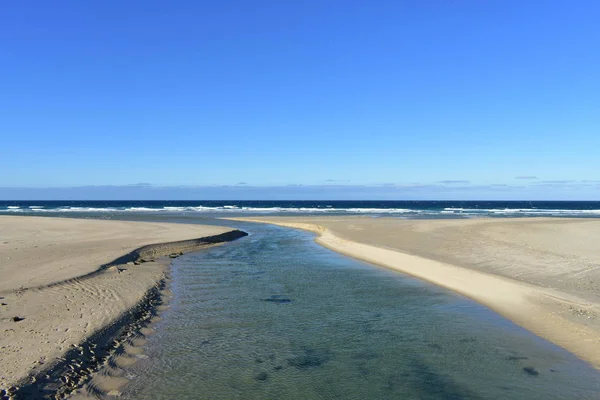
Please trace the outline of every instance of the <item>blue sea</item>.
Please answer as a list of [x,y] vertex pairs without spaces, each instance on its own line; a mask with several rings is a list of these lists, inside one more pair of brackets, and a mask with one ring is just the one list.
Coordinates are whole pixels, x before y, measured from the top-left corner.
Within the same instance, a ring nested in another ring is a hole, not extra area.
[[75,201],[0,201],[0,214],[32,214],[36,215],[51,214],[92,214],[98,216],[104,216],[116,214],[146,214],[193,215],[211,217],[249,215],[361,215],[386,216],[404,218],[462,218],[487,217],[600,217],[600,201],[231,201]]

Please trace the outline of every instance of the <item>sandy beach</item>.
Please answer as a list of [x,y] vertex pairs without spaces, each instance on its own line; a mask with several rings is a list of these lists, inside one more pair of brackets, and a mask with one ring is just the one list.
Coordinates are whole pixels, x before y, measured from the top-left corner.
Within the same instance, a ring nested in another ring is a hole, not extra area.
[[477,301],[536,334],[570,351],[596,368],[600,367],[600,249],[597,245],[600,240],[600,219],[566,219],[544,218],[444,220],[406,220],[391,218],[347,217],[278,217],[238,218],[242,220],[273,224],[312,231],[318,234],[317,243],[349,256],[405,273],[447,288]]
[[[198,225],[50,218],[0,216],[0,330],[0,390],[28,383],[45,374],[58,363],[67,361],[62,357],[68,352],[84,352],[82,344],[93,335],[114,330],[116,324],[126,322],[126,315],[156,294],[153,291],[163,283],[168,272],[169,258],[163,256],[208,246],[240,237],[244,233],[226,228]],[[87,359],[94,359],[93,349],[87,346]]]

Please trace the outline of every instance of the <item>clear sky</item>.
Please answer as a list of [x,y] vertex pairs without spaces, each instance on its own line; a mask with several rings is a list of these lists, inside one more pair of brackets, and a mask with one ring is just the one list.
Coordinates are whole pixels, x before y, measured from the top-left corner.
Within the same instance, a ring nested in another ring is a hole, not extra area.
[[[260,197],[267,199],[296,184],[311,188],[325,198],[449,198],[600,199],[600,1],[515,0],[465,1],[436,0],[410,1],[292,0],[154,1],[40,1],[4,1],[0,10],[0,170],[0,196],[17,195],[16,187],[34,188],[149,184],[160,187],[210,187],[214,191],[223,186],[245,186],[262,190]],[[179,196],[178,191],[163,190],[166,197]]]

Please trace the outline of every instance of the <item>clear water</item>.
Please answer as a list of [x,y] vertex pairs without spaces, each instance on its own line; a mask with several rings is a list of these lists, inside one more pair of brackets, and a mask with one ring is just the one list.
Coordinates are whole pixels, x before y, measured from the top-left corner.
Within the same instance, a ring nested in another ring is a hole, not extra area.
[[147,355],[127,371],[132,378],[122,397],[129,399],[438,399],[600,399],[600,374],[567,352],[541,339],[465,298],[406,276],[347,258],[316,245],[311,234],[276,227],[248,224],[242,227],[252,235],[238,241],[181,257],[173,265],[173,301],[147,342]]

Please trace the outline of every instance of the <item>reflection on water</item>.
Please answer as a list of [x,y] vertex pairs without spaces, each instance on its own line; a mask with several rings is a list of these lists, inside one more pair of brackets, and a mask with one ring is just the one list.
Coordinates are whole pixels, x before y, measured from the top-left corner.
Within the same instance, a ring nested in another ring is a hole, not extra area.
[[361,263],[324,249],[313,243],[311,235],[281,228],[247,224],[243,227],[253,235],[233,243],[182,257],[174,263],[173,283],[174,299],[148,343],[147,357],[130,369],[128,376],[135,376],[123,394],[126,399],[506,399],[598,399],[600,374],[564,351],[540,339],[474,303],[454,294],[396,273]]

